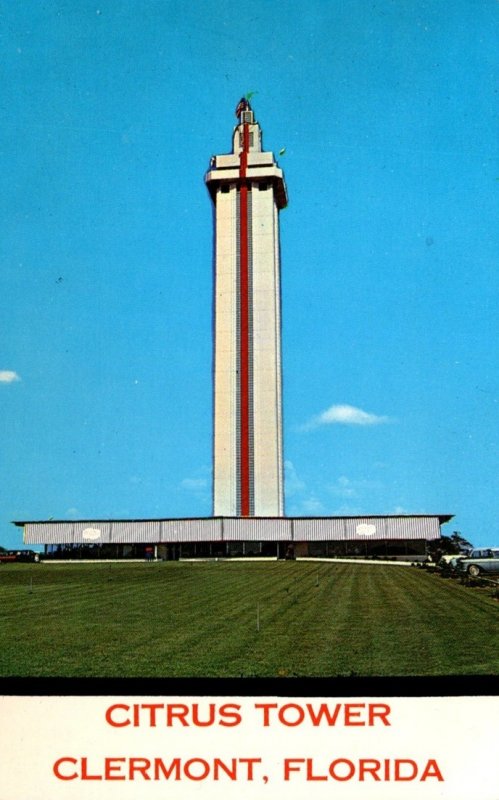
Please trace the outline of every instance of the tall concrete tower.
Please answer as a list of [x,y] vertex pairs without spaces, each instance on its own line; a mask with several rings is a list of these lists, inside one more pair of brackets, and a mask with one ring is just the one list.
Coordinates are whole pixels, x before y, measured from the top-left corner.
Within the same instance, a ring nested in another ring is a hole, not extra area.
[[279,224],[278,212],[287,205],[287,194],[282,170],[278,168],[272,152],[263,152],[261,131],[248,101],[243,98],[235,111],[239,121],[234,130],[232,153],[213,157],[205,179],[214,204],[215,242],[214,332],[215,336],[214,377],[214,516],[283,516],[283,500],[280,279]]

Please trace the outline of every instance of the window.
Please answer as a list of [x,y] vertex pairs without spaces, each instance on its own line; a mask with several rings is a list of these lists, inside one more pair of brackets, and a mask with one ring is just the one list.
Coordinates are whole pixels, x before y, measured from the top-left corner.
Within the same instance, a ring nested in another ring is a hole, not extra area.
[[[254,136],[253,132],[250,132],[249,135],[248,139],[249,147],[252,148],[254,143]],[[243,133],[241,130],[240,135],[240,146],[242,149],[244,142]]]

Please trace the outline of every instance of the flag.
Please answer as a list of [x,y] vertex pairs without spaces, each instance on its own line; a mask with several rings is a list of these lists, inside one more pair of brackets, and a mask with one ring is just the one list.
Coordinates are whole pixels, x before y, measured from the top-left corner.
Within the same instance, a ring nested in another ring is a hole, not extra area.
[[243,96],[239,102],[236,108],[235,115],[239,118],[243,112],[250,109],[250,105],[248,101]]

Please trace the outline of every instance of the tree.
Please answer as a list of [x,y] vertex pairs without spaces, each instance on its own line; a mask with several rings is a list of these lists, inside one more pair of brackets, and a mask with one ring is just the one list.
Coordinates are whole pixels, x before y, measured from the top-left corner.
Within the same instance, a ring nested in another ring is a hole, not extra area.
[[453,543],[457,548],[456,552],[459,553],[466,552],[473,549],[473,545],[468,540],[463,537],[459,531],[454,531],[450,538]]
[[455,531],[450,537],[444,535],[439,539],[428,542],[427,549],[428,554],[431,555],[433,561],[437,564],[443,555],[458,555],[471,549],[473,546],[470,542],[463,538],[459,532]]

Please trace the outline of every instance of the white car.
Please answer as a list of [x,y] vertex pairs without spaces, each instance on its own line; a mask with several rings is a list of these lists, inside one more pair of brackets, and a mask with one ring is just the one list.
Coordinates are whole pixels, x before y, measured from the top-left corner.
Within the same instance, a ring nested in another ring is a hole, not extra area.
[[472,577],[479,577],[482,573],[493,574],[499,574],[499,548],[481,548],[473,550],[463,558],[460,558],[456,566],[457,571],[461,573],[466,573]]

